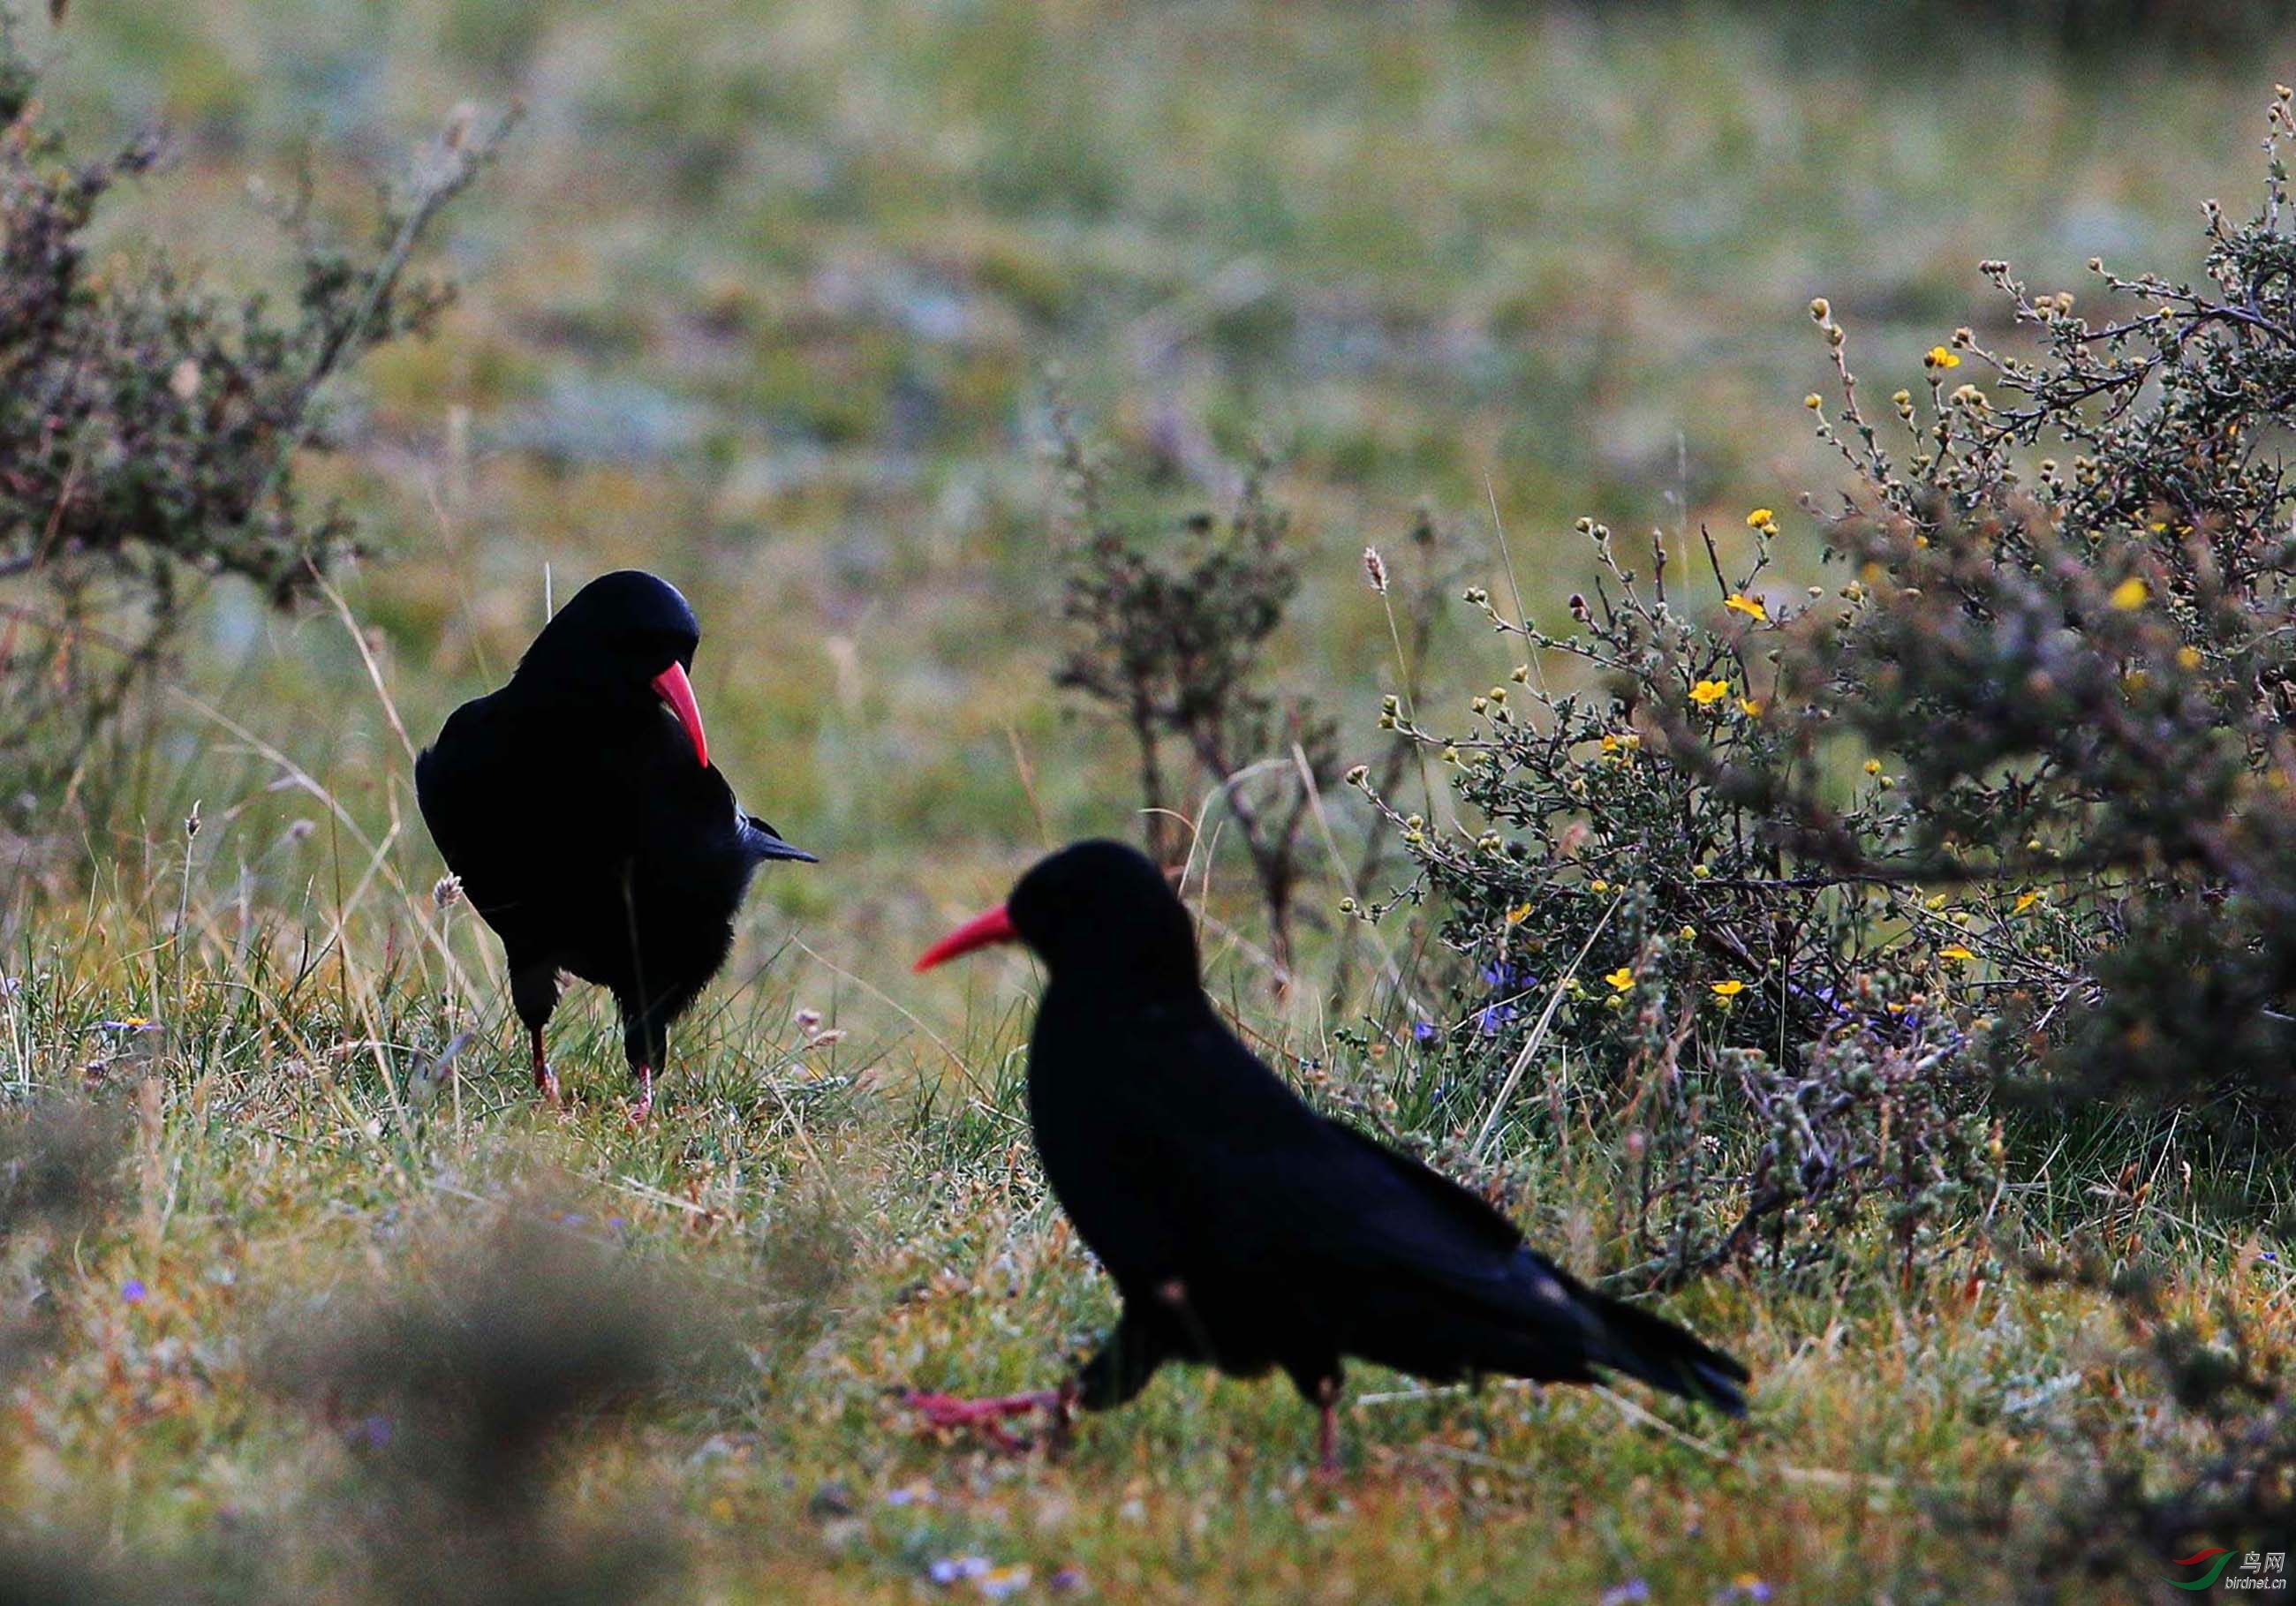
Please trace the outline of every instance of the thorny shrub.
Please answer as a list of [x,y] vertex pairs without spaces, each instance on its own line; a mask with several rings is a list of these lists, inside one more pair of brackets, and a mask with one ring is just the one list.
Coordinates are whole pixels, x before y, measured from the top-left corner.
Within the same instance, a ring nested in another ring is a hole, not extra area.
[[[2142,1456],[2132,1454],[2119,1413],[2077,1417],[2053,1430],[2067,1454],[2046,1460],[2034,1456],[2002,1469],[1990,1484],[1947,1505],[1951,1516],[2030,1563],[2031,1600],[2062,1600],[2066,1580],[2120,1580],[2142,1593],[2158,1589],[2167,1562],[2225,1547],[2234,1552],[2226,1585],[2259,1575],[2261,1553],[2284,1550],[2296,1527],[2296,1397],[2287,1389],[2287,1349],[2227,1309],[2201,1315],[2177,1307],[2158,1270],[2136,1265],[2116,1271],[2095,1255],[2076,1264],[2039,1263],[2028,1268],[2040,1281],[2073,1282],[2114,1299],[2133,1343],[2121,1363],[2130,1372],[2151,1372],[2177,1407],[2163,1424],[2179,1443],[2179,1473],[2148,1479]],[[2259,1269],[2244,1256],[2240,1274]]]
[[2243,225],[2206,207],[2206,278],[2196,287],[2091,264],[2102,292],[2090,314],[1987,262],[2021,338],[1998,348],[1964,328],[1927,354],[1925,383],[1871,406],[1849,365],[1846,332],[1823,299],[1810,307],[1836,368],[1836,398],[1806,398],[1818,431],[1852,471],[1838,504],[1804,496],[1820,557],[1849,571],[1833,587],[1782,585],[1784,532],[1774,510],[1754,509],[1743,537],[1628,544],[1585,520],[1600,578],[1563,635],[1509,617],[1480,589],[1466,599],[1521,655],[1511,682],[1474,699],[1470,727],[1445,733],[1391,700],[1381,723],[1451,767],[1456,821],[1408,814],[1358,770],[1420,873],[1362,914],[1434,895],[1459,979],[1448,1016],[1406,1023],[1445,1067],[1429,1118],[1484,1143],[1595,1105],[1644,1173],[1638,1281],[1677,1276],[1768,1248],[1823,1252],[1827,1225],[1885,1199],[1906,1255],[1999,1178],[2004,1086],[2058,1100],[2136,1099],[2211,1114],[2230,1139],[2296,1130],[2296,784],[2292,504],[2281,454],[2296,413],[2296,241],[2279,147],[2296,129],[2286,90],[2273,102],[2263,210]]
[[407,276],[411,256],[441,208],[468,184],[494,149],[508,120],[479,130],[461,118],[381,202],[372,242],[356,247],[332,240],[311,213],[308,188],[283,214],[296,257],[294,295],[283,306],[261,291],[234,298],[198,281],[158,251],[101,261],[91,255],[87,234],[122,186],[162,167],[166,142],[151,133],[94,161],[75,161],[42,118],[35,70],[20,46],[17,22],[0,10],[0,760],[31,773],[69,759],[159,661],[181,620],[196,576],[237,577],[283,604],[308,594],[354,545],[349,520],[338,507],[309,508],[296,479],[298,455],[327,444],[323,403],[329,382],[374,348],[429,327],[449,298],[444,283]]
[[[1288,513],[1269,493],[1270,463],[1262,456],[1247,464],[1227,512],[1192,511],[1175,522],[1158,508],[1137,513],[1121,502],[1111,470],[1063,405],[1054,409],[1055,451],[1068,524],[1061,609],[1071,629],[1054,681],[1123,724],[1136,748],[1145,851],[1160,864],[1177,867],[1225,834],[1240,843],[1266,917],[1269,961],[1280,986],[1292,977],[1300,890],[1317,856],[1335,846],[1317,827],[1316,812],[1340,773],[1335,721],[1308,701],[1275,691],[1266,656],[1300,583]],[[1389,610],[1395,645],[1407,679],[1415,680],[1430,650],[1447,559],[1432,518],[1423,514],[1410,534],[1414,571]],[[1390,844],[1378,831],[1346,873],[1358,884],[1377,873]],[[1383,602],[1392,586],[1382,559],[1365,554]],[[1392,785],[1407,755],[1392,753],[1382,778]]]

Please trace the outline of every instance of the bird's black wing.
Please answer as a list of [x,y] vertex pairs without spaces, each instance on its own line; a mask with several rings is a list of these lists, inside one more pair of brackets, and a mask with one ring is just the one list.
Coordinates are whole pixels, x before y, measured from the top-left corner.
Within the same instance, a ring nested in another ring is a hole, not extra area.
[[543,799],[529,797],[516,722],[503,712],[496,693],[464,703],[450,716],[435,744],[421,752],[415,768],[417,799],[425,823],[448,868],[460,879],[470,902],[500,930],[507,919],[514,929],[545,914],[536,907],[548,880],[545,853],[534,835],[532,816]]
[[584,722],[523,705],[500,691],[462,705],[416,763],[417,794],[425,823],[471,902],[504,939],[514,964],[599,946],[625,932],[624,881],[636,832],[636,777],[627,762],[595,751]]
[[1491,1372],[1579,1381],[1609,1366],[1728,1408],[1742,1408],[1728,1381],[1744,1381],[1744,1369],[1662,1321],[1592,1292],[1525,1244],[1513,1224],[1476,1194],[1365,1135],[1313,1112],[1209,1012],[1172,1048],[1157,1102],[1183,1124],[1164,1128],[1170,1147],[1165,1208],[1185,1246],[1180,1252],[1213,1286],[1264,1290],[1331,1332],[1338,1349],[1435,1378]]
[[1521,1240],[1511,1222],[1465,1189],[1316,1113],[1226,1028],[1208,1005],[1116,1020],[1068,1020],[1065,1002],[1048,996],[1031,1073],[1032,1115],[1054,1186],[1086,1239],[1122,1281],[1136,1283],[1187,1272],[1200,1281],[1250,1288],[1277,1275],[1327,1283],[1374,1275],[1415,1284],[1450,1285],[1456,1299],[1508,1300]]
[[1161,1135],[1170,1209],[1201,1253],[1334,1257],[1455,1275],[1472,1283],[1492,1274],[1521,1247],[1521,1234],[1510,1221],[1472,1192],[1345,1126],[1316,1113],[1207,1009],[1175,1030],[1133,1040],[1118,1053],[1141,1063],[1114,1066],[1096,1093],[1116,1102],[1112,1114],[1129,1129]]

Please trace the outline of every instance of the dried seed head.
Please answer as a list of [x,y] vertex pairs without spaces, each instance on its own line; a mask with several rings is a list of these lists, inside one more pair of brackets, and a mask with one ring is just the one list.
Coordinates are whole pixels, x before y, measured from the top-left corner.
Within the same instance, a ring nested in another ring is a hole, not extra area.
[[439,879],[432,889],[433,905],[441,910],[449,908],[461,900],[463,894],[463,884],[458,875],[450,873]]
[[1363,552],[1364,567],[1372,587],[1378,595],[1386,596],[1389,589],[1389,577],[1382,559],[1375,547],[1367,545]]

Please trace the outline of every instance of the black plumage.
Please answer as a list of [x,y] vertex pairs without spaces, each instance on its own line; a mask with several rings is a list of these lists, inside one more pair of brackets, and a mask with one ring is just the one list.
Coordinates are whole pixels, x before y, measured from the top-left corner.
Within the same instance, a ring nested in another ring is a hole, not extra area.
[[721,967],[732,945],[733,922],[758,864],[769,859],[813,860],[762,820],[742,812],[726,779],[709,761],[706,737],[686,676],[701,637],[694,614],[675,587],[643,571],[616,571],[588,584],[545,625],[504,688],[459,707],[416,763],[417,797],[432,837],[472,904],[504,941],[514,1004],[529,1032],[537,1089],[554,1102],[558,1088],[544,1053],[544,1030],[567,973],[610,988],[622,1014],[626,1055],[639,1088],[633,1119],[651,1111],[652,1073],[663,1064],[668,1028]]
[[1118,1284],[1124,1304],[1118,1327],[1065,1391],[985,1403],[920,1398],[936,1421],[985,1422],[1027,1405],[1111,1406],[1133,1398],[1167,1360],[1201,1362],[1244,1377],[1279,1369],[1322,1411],[1327,1465],[1344,1357],[1358,1357],[1440,1381],[1495,1374],[1583,1383],[1616,1372],[1740,1415],[1746,1368],[1669,1321],[1590,1290],[1526,1245],[1513,1223],[1472,1192],[1305,1104],[1226,1027],[1201,987],[1193,925],[1185,905],[1146,857],[1117,842],[1084,842],[1047,858],[1023,878],[1006,904],[952,933],[919,962],[920,970],[992,941],[1024,941],[1049,968],[1028,1064],[1029,1106],[1036,1143],[1054,1194]]

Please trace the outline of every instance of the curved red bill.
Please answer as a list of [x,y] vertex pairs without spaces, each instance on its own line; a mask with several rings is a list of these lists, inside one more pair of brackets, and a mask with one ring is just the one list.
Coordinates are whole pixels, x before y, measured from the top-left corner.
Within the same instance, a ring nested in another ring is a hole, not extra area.
[[914,972],[921,973],[963,955],[988,946],[1021,940],[1006,907],[1000,905],[964,922],[933,945],[914,963]]
[[690,682],[682,665],[674,661],[651,682],[652,686],[674,711],[693,743],[700,764],[707,769],[709,763],[705,733],[701,717]]

